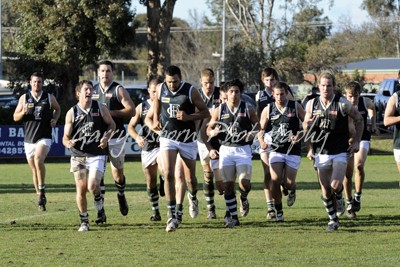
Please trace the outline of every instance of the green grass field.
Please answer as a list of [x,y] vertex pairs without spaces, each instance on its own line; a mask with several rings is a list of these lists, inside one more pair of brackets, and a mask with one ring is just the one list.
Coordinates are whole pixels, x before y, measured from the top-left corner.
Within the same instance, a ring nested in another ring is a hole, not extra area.
[[[262,173],[260,161],[254,159],[253,172],[253,189],[249,196],[250,214],[241,220],[241,226],[234,229],[224,229],[223,224],[225,205],[221,196],[216,196],[217,220],[206,220],[206,207],[203,192],[199,190],[200,210],[199,217],[193,220],[188,214],[188,202],[185,202],[183,223],[175,233],[166,233],[166,208],[165,199],[161,198],[160,205],[163,218],[162,222],[149,222],[151,212],[145,189],[145,185],[139,162],[127,162],[125,171],[128,180],[127,197],[130,208],[128,216],[123,217],[119,212],[115,189],[108,167],[106,200],[107,224],[100,226],[91,223],[91,230],[86,233],[78,232],[79,218],[76,206],[73,179],[68,163],[47,163],[47,212],[39,212],[36,207],[36,198],[31,180],[31,173],[27,164],[0,164],[0,177],[0,266],[277,266],[399,266],[399,257],[400,222],[399,176],[392,156],[369,156],[366,166],[366,181],[363,193],[362,208],[355,221],[342,216],[339,230],[333,233],[325,231],[328,219],[320,198],[320,189],[311,163],[304,158],[297,177],[298,185],[297,200],[292,208],[284,206],[285,222],[281,224],[265,220],[266,208],[262,187]],[[90,221],[94,220],[96,214],[91,195],[89,201]],[[202,178],[201,169],[197,167],[197,177]]]

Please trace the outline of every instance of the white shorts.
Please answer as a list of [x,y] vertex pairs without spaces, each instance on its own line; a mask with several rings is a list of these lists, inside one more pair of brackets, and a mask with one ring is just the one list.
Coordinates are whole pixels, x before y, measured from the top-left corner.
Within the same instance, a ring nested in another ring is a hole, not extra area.
[[393,149],[395,161],[398,163],[400,163],[400,149]]
[[219,152],[220,159],[219,157],[219,168],[222,169],[222,167],[229,166],[252,165],[252,154],[250,145],[246,145],[237,147],[233,147],[221,145]]
[[169,139],[162,137],[160,137],[160,149],[161,151],[168,150],[174,150],[179,152],[180,156],[186,159],[195,160],[197,159],[197,142],[195,141],[187,143],[177,141]]
[[141,155],[142,167],[145,168],[149,167],[149,166],[157,164],[157,157],[159,156],[160,148],[158,147],[155,148],[149,151],[143,151],[142,149]]
[[275,163],[284,163],[288,166],[296,170],[299,168],[301,161],[301,156],[295,155],[289,155],[285,153],[281,153],[272,151],[269,155],[269,162],[270,164]]
[[107,161],[107,156],[105,155],[97,155],[99,156],[85,157],[81,157],[71,156],[71,167],[70,172],[75,172],[81,170],[86,169],[90,172],[95,172],[97,171],[103,174],[104,174],[105,170],[105,166]]
[[322,169],[327,168],[331,168],[332,166],[335,162],[339,162],[343,163],[347,165],[349,157],[348,153],[342,153],[338,154],[332,155],[323,154],[319,154],[315,156],[314,167]]
[[208,164],[211,166],[212,170],[215,170],[219,168],[219,159],[210,159],[209,155],[209,151],[204,143],[198,141],[197,143],[199,156],[201,164],[203,165]]
[[117,169],[122,169],[124,165],[125,155],[125,147],[126,141],[128,136],[126,135],[125,137],[121,138],[114,138],[109,140],[108,145],[110,161],[112,166],[113,167]]
[[370,141],[365,140],[361,140],[359,146],[360,150],[362,149],[368,152],[370,147]]
[[264,141],[269,144],[267,148],[268,149],[261,149],[260,147],[259,151],[259,154],[263,153],[267,153],[271,151],[272,150],[271,145],[272,142],[271,131],[269,132],[264,134]]
[[36,147],[40,144],[41,145],[47,146],[49,150],[52,144],[52,139],[41,139],[34,143],[30,143],[24,142],[24,146],[26,158],[29,160],[31,158],[35,156]]

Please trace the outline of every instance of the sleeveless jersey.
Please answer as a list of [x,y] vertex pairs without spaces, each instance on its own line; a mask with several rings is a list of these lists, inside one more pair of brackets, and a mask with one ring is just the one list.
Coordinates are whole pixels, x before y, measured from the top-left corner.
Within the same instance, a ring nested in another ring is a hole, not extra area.
[[292,145],[291,138],[292,136],[297,134],[300,129],[300,120],[298,117],[296,106],[296,102],[288,99],[286,106],[283,110],[279,110],[275,102],[268,105],[269,109],[269,120],[272,127],[272,150],[277,152],[282,153],[293,155],[301,155],[301,142],[298,142]]
[[237,110],[234,114],[228,107],[227,103],[220,104],[220,111],[218,121],[221,125],[220,131],[221,131],[218,137],[221,141],[222,145],[234,147],[247,145],[251,145],[254,139],[248,140],[247,136],[252,130],[252,122],[251,122],[248,108],[245,102],[241,101]]
[[[220,105],[221,101],[220,100],[220,88],[218,87],[214,87],[214,89],[210,97],[207,97],[207,96],[202,89],[199,89],[199,92],[208,109],[212,110],[216,108]],[[218,138],[219,137],[214,137],[210,139],[209,138],[210,145],[211,145],[213,149],[219,150],[220,144]],[[199,142],[204,143],[202,139],[200,134],[198,134],[197,139]],[[199,124],[199,129],[201,128],[203,123],[204,123],[204,120],[201,120]]]
[[102,149],[99,147],[100,141],[106,131],[107,126],[103,119],[99,106],[99,102],[93,100],[89,111],[84,110],[76,104],[76,105],[72,107],[73,111],[73,129],[71,135],[71,139],[77,139],[75,146],[70,149],[72,156],[76,156],[83,157],[99,155],[108,155],[108,148]]
[[357,108],[361,115],[362,115],[364,124],[363,133],[361,139],[361,140],[370,141],[371,137],[371,135],[370,131],[368,131],[367,119],[368,117],[368,110],[365,104],[365,98],[363,97],[359,97],[358,104]]
[[42,92],[41,97],[37,100],[35,99],[30,91],[25,94],[25,103],[28,109],[28,114],[24,114],[24,120],[25,132],[24,141],[28,143],[35,143],[39,140],[44,138],[47,139],[52,139],[52,128],[50,122],[53,118],[53,111],[51,107],[51,98],[50,94]]
[[[393,144],[393,148],[396,149],[400,149],[400,123],[398,123],[394,125],[395,127],[394,126]],[[399,116],[400,114],[400,97],[399,92],[395,92],[397,99],[396,98],[396,103],[395,116]]]
[[313,99],[312,114],[316,120],[313,127],[310,131],[315,134],[313,143],[314,153],[333,155],[346,152],[349,146],[348,141],[349,141],[348,118],[346,113],[345,115],[341,107],[341,106],[345,100],[342,96],[335,95],[328,107],[324,107],[321,102],[319,96]]
[[[99,101],[99,103],[106,104],[109,110],[120,110],[124,108],[118,97],[118,90],[122,85],[114,81],[113,81],[107,90],[108,91],[103,91],[101,87],[100,83],[94,85],[93,96],[93,100]],[[112,117],[116,125],[116,129],[114,134],[113,134],[112,138],[120,138],[126,136],[126,131],[124,126],[124,122],[123,118],[119,117]]]
[[197,138],[195,125],[194,121],[182,121],[177,119],[177,111],[183,111],[187,114],[191,114],[195,112],[195,106],[192,102],[191,93],[194,88],[190,83],[182,82],[179,89],[174,92],[170,91],[165,82],[162,84],[159,99],[161,102],[160,122],[162,127],[161,136],[162,137],[172,140],[186,143],[195,141]]
[[207,96],[202,89],[199,89],[199,92],[202,98],[206,105],[209,109],[218,107],[220,104],[220,88],[218,87],[214,87],[214,89],[210,97]]
[[257,92],[257,114],[260,119],[262,111],[268,104],[269,104],[275,101],[275,100],[272,94],[269,94],[265,89]]
[[159,136],[154,132],[149,129],[147,125],[145,125],[144,121],[149,109],[150,109],[152,105],[151,104],[149,100],[146,100],[142,102],[141,107],[141,116],[139,122],[142,126],[142,127],[139,134],[145,138],[144,145],[145,146],[141,149],[144,151],[150,151],[160,146],[159,141]]

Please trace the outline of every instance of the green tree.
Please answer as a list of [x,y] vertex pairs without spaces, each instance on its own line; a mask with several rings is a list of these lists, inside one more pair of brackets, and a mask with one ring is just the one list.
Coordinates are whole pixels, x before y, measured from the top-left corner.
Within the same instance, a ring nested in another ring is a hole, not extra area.
[[380,43],[384,56],[392,56],[394,50],[394,53],[397,53],[396,57],[400,57],[400,31],[399,14],[400,16],[399,1],[397,0],[363,0],[361,7],[366,10],[376,24],[377,26],[375,32],[379,37]]
[[18,25],[20,29],[18,51],[20,61],[29,59],[36,63],[36,68],[41,68],[46,78],[52,78],[61,83],[69,100],[73,99],[73,89],[78,81],[81,70],[84,66],[95,63],[98,59],[116,56],[124,45],[134,41],[134,24],[132,24],[134,15],[130,9],[130,0],[104,0],[100,1],[86,0],[67,1],[63,0],[17,0],[12,2],[12,7],[18,16]]

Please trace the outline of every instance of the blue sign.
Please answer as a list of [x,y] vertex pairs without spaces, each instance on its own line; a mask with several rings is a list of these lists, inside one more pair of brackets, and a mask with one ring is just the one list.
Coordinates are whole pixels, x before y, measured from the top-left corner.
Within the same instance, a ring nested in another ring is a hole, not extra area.
[[[20,125],[14,125],[10,126],[0,126],[0,158],[25,157],[24,142],[24,126]],[[65,156],[65,149],[62,143],[62,140],[64,128],[65,127],[60,125],[53,128],[52,135],[53,142],[48,156]]]

